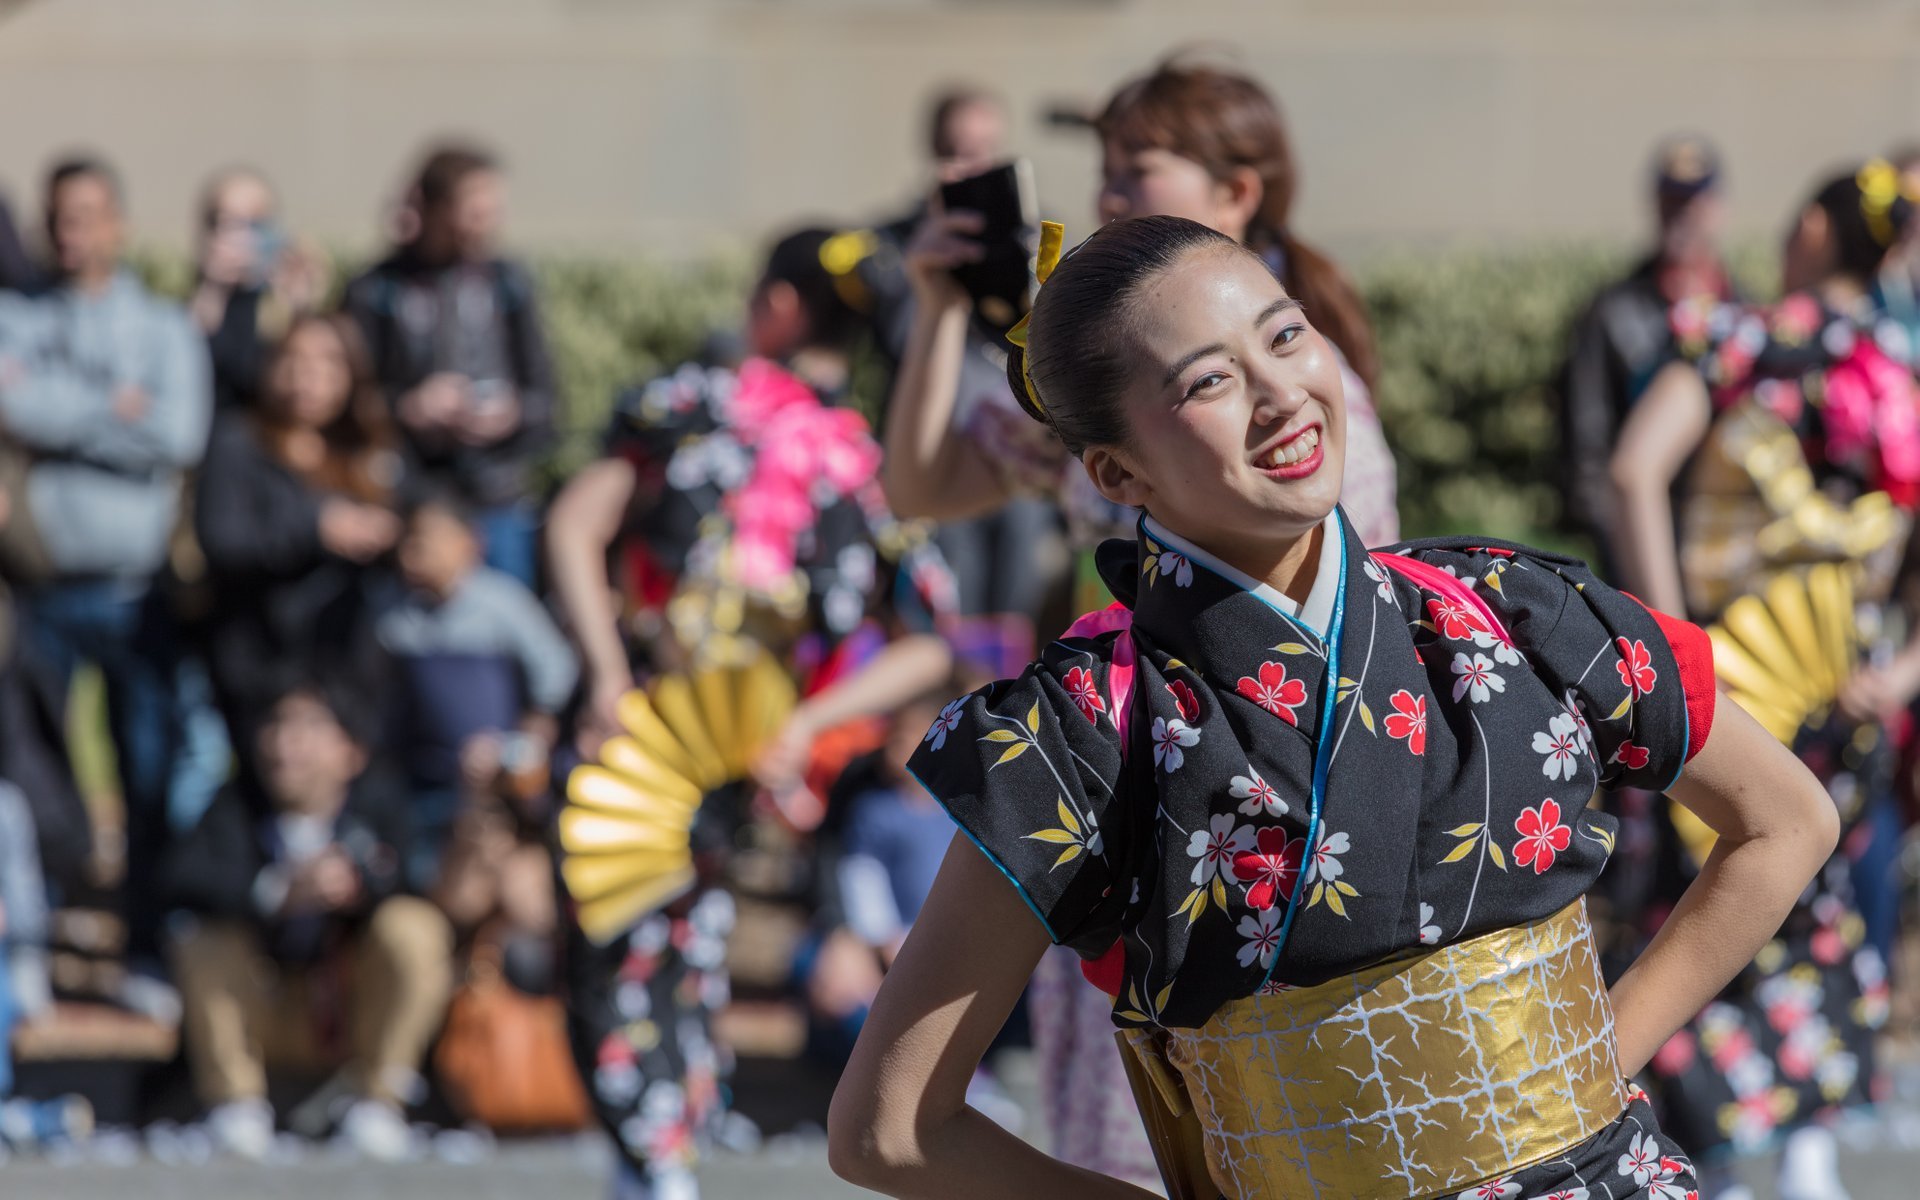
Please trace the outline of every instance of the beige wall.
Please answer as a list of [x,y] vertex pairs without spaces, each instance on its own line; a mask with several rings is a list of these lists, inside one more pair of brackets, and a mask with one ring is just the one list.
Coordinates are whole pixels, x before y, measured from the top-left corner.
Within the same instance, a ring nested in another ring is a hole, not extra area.
[[1089,217],[1094,154],[1083,138],[1046,129],[1038,113],[1051,100],[1089,101],[1172,46],[1210,38],[1227,44],[1283,98],[1306,174],[1297,228],[1351,252],[1383,243],[1636,233],[1644,151],[1661,131],[1690,126],[1719,138],[1730,166],[1737,226],[1773,230],[1818,169],[1920,132],[1920,0],[652,0],[28,0],[0,18],[0,177],[24,200],[50,155],[73,144],[100,148],[124,167],[141,230],[154,240],[183,240],[198,179],[226,159],[255,161],[279,181],[294,224],[337,240],[370,241],[378,210],[423,138],[448,129],[479,133],[505,153],[514,175],[514,237],[523,244],[644,247],[676,253],[806,216],[853,219],[896,205],[913,191],[923,96],[936,82],[964,78],[991,84],[1015,103],[1017,144],[1034,157],[1045,207],[1081,226]]

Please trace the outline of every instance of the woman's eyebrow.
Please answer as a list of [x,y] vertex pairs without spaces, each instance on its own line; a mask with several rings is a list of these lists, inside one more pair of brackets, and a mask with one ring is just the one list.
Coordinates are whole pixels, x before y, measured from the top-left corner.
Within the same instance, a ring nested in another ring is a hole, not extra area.
[[1257,328],[1279,313],[1289,310],[1301,310],[1302,306],[1298,300],[1291,297],[1284,296],[1262,310],[1252,323],[1255,328]]
[[[1226,347],[1221,343],[1212,343],[1189,352],[1171,366],[1163,379],[1163,387],[1171,384],[1181,372],[1198,360],[1211,354],[1226,352]],[[1292,297],[1282,297],[1263,309],[1251,323],[1256,329],[1281,312],[1302,309],[1300,302]]]

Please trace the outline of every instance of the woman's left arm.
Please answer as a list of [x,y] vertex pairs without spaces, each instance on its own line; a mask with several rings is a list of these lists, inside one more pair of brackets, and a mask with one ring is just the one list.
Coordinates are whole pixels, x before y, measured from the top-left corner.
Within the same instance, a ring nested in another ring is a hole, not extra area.
[[891,641],[860,669],[803,701],[772,740],[762,749],[754,773],[762,784],[775,790],[797,784],[814,740],[824,732],[846,722],[893,711],[941,684],[952,668],[952,654],[946,640],[935,634],[909,634]]
[[1651,943],[1612,989],[1620,1068],[1629,1077],[1642,1069],[1666,1040],[1699,1012],[1776,932],[1797,899],[1831,854],[1839,838],[1838,812],[1824,788],[1795,756],[1736,705],[1721,698],[1707,740],[1669,791],[1672,798],[1699,816],[1719,836],[1702,869]]

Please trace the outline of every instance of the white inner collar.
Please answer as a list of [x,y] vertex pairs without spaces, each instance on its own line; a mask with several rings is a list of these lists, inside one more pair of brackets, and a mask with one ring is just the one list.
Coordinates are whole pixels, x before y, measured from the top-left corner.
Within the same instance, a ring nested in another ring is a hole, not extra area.
[[1324,640],[1329,633],[1344,565],[1344,538],[1337,508],[1330,512],[1323,523],[1324,535],[1313,583],[1304,603],[1298,603],[1269,584],[1249,576],[1167,529],[1150,515],[1143,515],[1144,526],[1155,539],[1192,561],[1252,593],[1279,612],[1304,624]]

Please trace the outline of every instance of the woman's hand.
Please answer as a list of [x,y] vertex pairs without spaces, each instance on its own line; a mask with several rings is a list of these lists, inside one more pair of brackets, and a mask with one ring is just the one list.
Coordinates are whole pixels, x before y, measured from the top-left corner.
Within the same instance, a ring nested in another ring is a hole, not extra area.
[[587,696],[577,722],[575,747],[585,759],[595,758],[604,742],[624,731],[617,716],[620,698],[636,686],[630,670],[623,664],[617,670],[610,665],[590,671]]
[[763,787],[774,793],[784,792],[801,785],[809,760],[813,745],[820,732],[807,706],[803,704],[796,708],[779,730],[756,754],[752,769],[755,780]]
[[324,502],[320,511],[318,531],[322,546],[331,553],[355,563],[366,564],[389,550],[398,539],[401,529],[399,518],[387,509],[335,497]]
[[903,249],[904,268],[917,298],[922,305],[935,308],[970,307],[971,300],[952,275],[954,268],[979,260],[984,252],[976,238],[985,225],[980,214],[965,210],[942,211],[936,203],[930,208]]
[[1855,671],[1839,691],[1837,701],[1842,713],[1860,723],[1889,721],[1910,706],[1920,694],[1920,640],[1915,640],[1883,666],[1864,666]]

